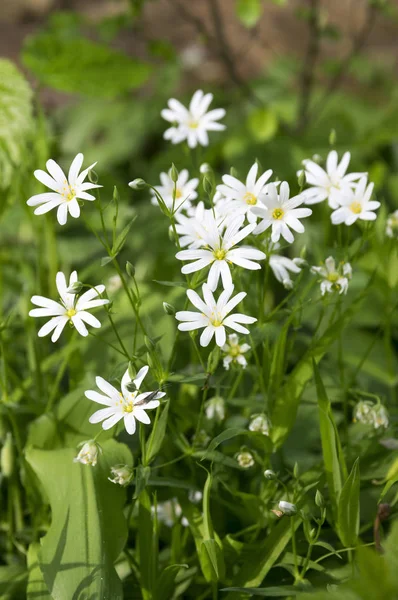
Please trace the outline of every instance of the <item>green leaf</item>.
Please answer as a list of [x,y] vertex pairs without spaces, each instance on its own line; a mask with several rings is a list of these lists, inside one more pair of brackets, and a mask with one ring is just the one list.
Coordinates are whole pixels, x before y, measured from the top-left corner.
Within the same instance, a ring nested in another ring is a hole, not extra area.
[[139,496],[138,529],[138,538],[139,558],[141,581],[141,589],[144,600],[152,600],[152,591],[156,582],[156,569],[153,539],[154,533],[151,510],[151,504],[149,496],[145,489]]
[[6,189],[10,184],[16,170],[22,165],[28,142],[33,131],[32,91],[27,81],[13,63],[5,59],[0,59],[0,189]]
[[175,581],[178,574],[182,569],[188,569],[188,565],[184,564],[174,564],[166,567],[161,573],[158,579],[156,586],[154,590],[154,600],[163,600],[166,598],[172,598],[175,587]]
[[31,543],[28,549],[27,560],[27,565],[29,573],[27,589],[27,600],[52,600],[44,580],[42,571],[41,571],[39,563],[38,556],[40,549],[40,543]]
[[[159,418],[157,413],[152,431],[147,443],[146,456],[148,464],[150,463],[152,459],[156,456],[160,449],[162,445],[165,436],[167,424],[169,407],[169,400],[165,404],[163,409]],[[159,406],[158,411],[161,410]]]
[[248,126],[251,133],[256,141],[264,143],[275,137],[278,129],[278,116],[271,108],[258,108],[251,112],[248,118]]
[[114,257],[120,252],[124,245],[126,241],[127,237],[128,234],[132,225],[138,216],[136,214],[124,228],[120,234],[117,237],[114,243],[111,251],[112,257]]
[[212,452],[222,443],[226,441],[234,438],[240,435],[243,435],[248,433],[246,429],[240,428],[230,428],[225,430],[213,439],[205,451],[201,460],[207,459]]
[[241,588],[237,587],[225,588],[220,591],[225,591],[238,592],[249,595],[264,597],[287,597],[285,596],[295,597],[305,592],[299,590],[296,586],[277,586],[279,587],[257,588]]
[[236,9],[237,15],[240,20],[246,27],[251,28],[255,26],[261,16],[262,12],[261,0],[237,0]]
[[141,85],[148,79],[151,69],[149,65],[129,57],[123,53],[109,47],[78,36],[68,38],[57,32],[45,32],[28,37],[25,42],[22,53],[22,62],[37,78],[42,84],[64,92],[81,94],[98,98],[113,98]]
[[146,488],[151,473],[151,469],[147,466],[139,465],[137,468],[136,472],[135,485],[135,489],[134,498],[138,498],[143,490]]
[[105,256],[101,258],[101,263],[100,261],[101,266],[105,266],[114,260],[114,256]]
[[317,367],[314,360],[313,366],[316,385],[319,413],[320,430],[324,465],[331,501],[333,514],[336,522],[338,518],[338,506],[340,494],[343,486],[343,481],[347,474],[346,468],[338,433],[333,416],[330,403],[327,397],[326,392]]
[[187,288],[187,283],[183,281],[181,282],[165,281],[157,280],[153,280],[153,282],[157,283],[163,286],[170,287],[176,287]]
[[88,597],[122,599],[121,583],[114,568],[114,563],[124,546],[127,536],[126,522],[122,511],[125,500],[125,491],[107,480],[112,465],[132,462],[131,454],[126,446],[109,439],[103,445],[103,452],[95,468],[73,462],[76,450],[68,448],[50,451],[33,449],[28,449],[26,459],[38,477],[49,500],[52,514],[50,527],[47,533],[41,540],[41,550],[38,557],[45,582],[53,600],[65,600],[83,594]]
[[222,550],[214,539],[207,539],[203,541],[200,549],[201,563],[207,565],[204,569],[204,573],[210,573],[210,580],[215,582],[219,580],[221,576],[219,568],[219,563],[222,562]]
[[341,540],[346,547],[354,547],[358,542],[359,524],[360,508],[359,501],[360,485],[359,462],[359,458],[357,458],[347,479],[340,494],[338,509],[338,529]]

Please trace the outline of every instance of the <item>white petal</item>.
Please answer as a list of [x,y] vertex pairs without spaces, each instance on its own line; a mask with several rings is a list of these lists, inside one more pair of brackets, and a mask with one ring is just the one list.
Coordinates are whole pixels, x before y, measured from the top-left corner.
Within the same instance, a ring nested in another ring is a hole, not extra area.
[[134,417],[132,413],[124,415],[124,424],[127,432],[131,435],[135,434],[136,428],[136,422]]

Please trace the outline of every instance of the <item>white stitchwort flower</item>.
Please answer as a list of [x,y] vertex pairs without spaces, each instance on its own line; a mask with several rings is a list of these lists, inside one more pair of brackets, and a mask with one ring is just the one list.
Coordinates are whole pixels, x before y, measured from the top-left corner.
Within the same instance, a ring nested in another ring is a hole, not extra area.
[[376,215],[373,211],[380,207],[380,202],[370,200],[373,191],[374,183],[367,184],[367,176],[363,176],[354,189],[346,191],[340,198],[340,206],[331,215],[331,220],[334,225],[344,223],[349,226],[356,222],[358,219],[368,221],[376,220]]
[[267,188],[266,184],[272,174],[272,170],[268,170],[261,175],[256,182],[258,170],[258,164],[254,163],[250,169],[244,184],[238,179],[228,174],[222,177],[223,184],[217,185],[217,190],[223,199],[224,199],[219,209],[226,214],[234,214],[241,213],[246,215],[250,223],[255,223],[257,219],[250,209],[258,204],[260,194],[264,194]]
[[[149,424],[150,420],[145,411],[159,407],[159,399],[165,396],[165,393],[160,391],[139,393],[139,389],[149,369],[149,366],[143,366],[140,370],[134,380],[132,380],[127,369],[122,379],[120,392],[113,386],[101,377],[96,377],[96,384],[103,394],[91,390],[85,391],[85,396],[89,399],[106,407],[95,412],[89,419],[90,423],[97,423],[102,422],[102,426],[104,430],[110,429],[122,419],[124,419],[124,423],[127,433],[134,434],[136,429],[136,419],[145,424]],[[130,391],[131,383],[137,389]]]
[[269,184],[267,188],[267,194],[260,197],[260,203],[251,209],[254,214],[262,219],[254,231],[254,234],[259,234],[272,226],[271,240],[275,243],[279,241],[281,235],[289,244],[295,240],[290,228],[299,233],[304,232],[304,227],[299,219],[307,217],[312,214],[312,210],[307,208],[297,208],[305,201],[301,194],[289,199],[289,186],[287,182],[282,182],[280,188],[280,194],[278,194],[275,184]]
[[242,451],[236,455],[236,459],[240,467],[243,468],[247,469],[253,466],[255,463],[253,456],[250,452],[246,451]]
[[281,500],[278,505],[278,507],[282,514],[288,516],[292,516],[296,514],[297,512],[297,506],[289,502]]
[[386,235],[391,238],[394,238],[398,237],[398,210],[396,210],[388,216],[386,224]]
[[314,161],[308,159],[303,161],[306,178],[307,183],[313,186],[303,192],[306,205],[318,203],[327,199],[331,208],[336,209],[340,204],[340,200],[341,194],[350,189],[363,173],[356,173],[346,174],[347,169],[350,161],[350,153],[346,152],[338,164],[338,153],[333,149],[328,155],[326,162],[326,171]]
[[223,361],[223,365],[226,370],[229,370],[231,363],[240,365],[244,369],[247,365],[247,361],[244,355],[246,353],[252,348],[248,343],[239,344],[239,338],[237,334],[229,334],[226,343],[222,346],[222,350],[225,354]]
[[80,216],[80,208],[78,199],[92,201],[96,198],[86,191],[103,186],[84,181],[89,172],[96,164],[95,162],[79,174],[81,168],[83,163],[83,154],[79,153],[74,159],[69,169],[67,178],[60,166],[52,159],[48,160],[46,164],[48,173],[42,170],[37,170],[33,173],[37,180],[53,191],[32,196],[26,203],[30,206],[39,206],[35,209],[34,214],[39,215],[46,213],[54,208],[58,207],[57,214],[57,218],[60,225],[64,225],[67,221],[68,211],[72,217],[77,218]]
[[261,434],[265,435],[269,435],[270,429],[270,422],[268,418],[265,414],[261,414],[257,415],[252,416],[248,427],[250,431],[263,433]]
[[175,99],[168,100],[168,108],[161,111],[161,116],[174,125],[165,131],[164,138],[176,144],[186,140],[190,148],[194,148],[198,145],[207,146],[209,142],[208,135],[208,131],[220,131],[225,129],[225,125],[216,122],[225,116],[225,110],[220,108],[207,112],[213,97],[212,93],[204,94],[202,90],[197,90],[194,94],[189,105],[188,109]]
[[96,466],[98,458],[98,454],[102,452],[101,446],[93,440],[91,440],[80,444],[81,448],[78,454],[74,459],[73,462],[79,462],[85,465]]
[[175,215],[176,223],[176,230],[179,237],[179,242],[181,247],[198,248],[204,244],[202,237],[205,227],[204,222],[209,211],[205,210],[204,202],[199,202],[191,214],[187,216],[180,212]]
[[353,421],[371,425],[376,429],[383,428],[387,429],[389,424],[388,410],[380,403],[376,404],[367,400],[362,400],[357,403],[354,409],[353,416]]
[[[166,205],[169,209],[173,209],[173,196],[175,191],[174,211],[182,210],[188,210],[191,205],[191,201],[197,198],[197,192],[195,191],[198,186],[199,182],[198,178],[189,179],[189,175],[188,170],[184,169],[178,174],[178,178],[175,184],[171,178],[170,170],[167,174],[164,172],[160,173],[161,186],[155,186],[157,191],[163,199]],[[155,193],[152,189],[151,191],[152,197],[152,203],[157,206],[158,203]]]
[[269,264],[272,271],[276,279],[287,289],[293,289],[293,282],[290,276],[290,273],[294,273],[296,274],[300,272],[302,266],[307,262],[303,259],[299,258],[290,259],[290,258],[275,254],[271,254],[269,260]]
[[187,290],[187,295],[192,304],[199,310],[199,312],[189,311],[180,311],[176,313],[176,319],[183,322],[178,325],[178,329],[182,331],[188,331],[205,328],[200,337],[200,343],[202,347],[207,347],[215,334],[216,344],[221,348],[226,342],[226,335],[225,326],[243,334],[250,334],[249,330],[241,325],[242,323],[249,324],[253,323],[258,319],[239,313],[229,314],[237,304],[239,304],[246,296],[246,292],[241,292],[231,298],[234,287],[224,290],[216,301],[208,285],[205,283],[202,287],[204,302],[195,291],[191,289]]
[[215,292],[221,276],[224,289],[231,287],[232,279],[229,262],[250,270],[257,270],[262,267],[254,260],[262,260],[267,257],[263,252],[253,247],[245,246],[238,248],[233,248],[253,231],[255,224],[250,224],[240,230],[244,219],[243,215],[235,217],[229,221],[223,234],[214,215],[210,212],[203,228],[198,224],[198,229],[205,248],[182,250],[175,255],[177,259],[185,261],[195,261],[182,267],[182,273],[187,274],[201,270],[211,265],[208,276],[208,284],[211,290]]
[[322,296],[326,293],[330,293],[337,291],[341,294],[346,294],[348,289],[349,281],[352,276],[352,269],[350,263],[341,263],[336,267],[335,259],[332,257],[328,257],[325,261],[325,266],[315,266],[311,267],[311,273],[320,275],[322,279],[320,287]]
[[122,486],[126,486],[132,481],[133,477],[133,471],[131,467],[127,465],[117,465],[111,467],[111,473],[112,477],[108,477],[108,480],[114,483]]
[[42,326],[38,333],[38,337],[44,337],[53,331],[51,339],[54,343],[58,340],[68,320],[75,327],[80,335],[87,336],[88,332],[85,323],[95,328],[100,328],[101,324],[99,320],[87,311],[90,309],[107,304],[110,300],[97,298],[105,291],[105,285],[99,285],[78,296],[67,291],[72,285],[78,281],[77,272],[75,271],[70,275],[69,286],[66,282],[65,276],[62,272],[58,272],[56,276],[56,284],[60,299],[60,303],[42,296],[32,296],[31,302],[41,308],[34,308],[29,312],[29,316],[36,317],[52,317],[46,324]]
[[225,416],[225,402],[223,398],[219,396],[215,396],[208,401],[205,406],[205,410],[206,418],[210,420],[215,420],[220,422],[224,420]]

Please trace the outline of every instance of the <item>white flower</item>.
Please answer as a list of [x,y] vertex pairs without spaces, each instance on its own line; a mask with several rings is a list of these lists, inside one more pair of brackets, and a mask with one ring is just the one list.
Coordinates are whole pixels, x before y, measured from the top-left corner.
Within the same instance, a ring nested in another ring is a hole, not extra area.
[[277,477],[274,471],[269,469],[268,469],[264,471],[264,475],[266,479],[270,480],[274,480],[278,478]]
[[313,210],[306,208],[296,208],[304,202],[303,195],[297,195],[289,200],[289,186],[287,182],[282,182],[280,188],[279,196],[275,184],[269,184],[267,188],[267,194],[261,196],[259,205],[251,209],[254,214],[262,219],[254,231],[254,234],[260,234],[272,225],[272,230],[271,239],[274,243],[279,241],[281,235],[289,243],[294,242],[294,237],[289,227],[295,231],[300,233],[304,232],[304,227],[299,219],[310,216]]
[[112,477],[108,477],[108,480],[114,483],[122,486],[126,486],[132,481],[133,477],[133,471],[131,467],[127,465],[119,465],[111,467],[111,473]]
[[221,397],[217,396],[212,398],[207,402],[205,406],[205,410],[206,418],[210,420],[215,420],[220,422],[224,420],[225,416],[225,400]]
[[265,435],[269,435],[270,429],[270,422],[268,418],[264,413],[259,415],[253,415],[249,424],[249,430],[255,432],[259,432]]
[[386,235],[391,238],[398,237],[398,210],[396,210],[388,216],[386,224]]
[[373,211],[380,207],[380,202],[370,200],[373,190],[374,184],[370,183],[367,187],[367,176],[363,176],[354,189],[346,191],[340,198],[340,207],[335,210],[331,215],[331,220],[334,225],[344,223],[349,226],[356,222],[359,219],[369,221],[376,219],[376,215]]
[[205,328],[200,337],[200,343],[202,347],[207,347],[215,334],[216,344],[221,348],[226,342],[226,335],[225,326],[243,334],[250,334],[249,330],[241,325],[241,323],[250,324],[254,323],[258,319],[239,313],[229,314],[234,307],[246,297],[246,292],[239,293],[230,300],[234,287],[224,290],[216,301],[208,285],[204,283],[202,287],[204,302],[195,291],[191,289],[187,290],[187,295],[191,303],[201,312],[187,311],[180,311],[176,313],[176,319],[183,322],[178,325],[178,329],[182,331],[188,331]]
[[347,293],[349,281],[352,276],[352,269],[350,263],[340,263],[336,268],[335,259],[330,256],[325,261],[325,265],[320,267],[316,266],[311,267],[311,273],[320,275],[323,279],[321,282],[321,291],[322,297],[326,293],[331,293],[338,290],[339,294]]
[[46,164],[48,173],[42,170],[37,170],[33,173],[37,180],[53,191],[48,193],[43,193],[30,197],[26,203],[30,206],[39,206],[35,209],[34,214],[39,215],[46,213],[54,208],[58,207],[57,214],[57,218],[60,225],[64,225],[67,221],[68,211],[72,217],[77,218],[80,216],[80,207],[77,199],[92,201],[95,200],[95,196],[87,193],[87,190],[102,187],[102,186],[83,181],[89,172],[96,164],[95,162],[79,174],[83,161],[83,154],[79,153],[74,159],[69,170],[67,178],[60,166],[53,160],[48,160]]
[[236,459],[240,467],[246,469],[252,467],[255,463],[254,459],[251,453],[246,451],[244,451],[237,454]]
[[294,273],[298,273],[301,271],[301,267],[305,264],[305,260],[298,258],[291,259],[286,257],[274,254],[271,254],[269,260],[269,264],[272,271],[277,280],[282,283],[285,288],[289,289],[293,289],[293,282],[290,276],[289,272]]
[[[97,423],[102,422],[102,426],[104,430],[108,430],[123,419],[127,433],[134,434],[136,429],[136,419],[145,424],[149,424],[150,420],[145,411],[159,407],[159,399],[165,396],[165,393],[160,391],[139,393],[139,389],[141,384],[149,370],[149,366],[144,366],[140,370],[134,380],[132,381],[127,368],[121,382],[121,392],[101,377],[96,377],[96,384],[103,394],[90,390],[85,392],[85,396],[89,399],[107,407],[95,412],[89,419],[90,423]],[[128,388],[132,383],[136,387],[135,391],[131,392]]]
[[224,233],[221,232],[217,220],[210,210],[203,228],[199,222],[197,228],[205,248],[184,250],[177,253],[176,258],[180,260],[195,261],[190,264],[182,266],[181,272],[186,274],[198,271],[211,265],[208,276],[208,284],[212,292],[216,290],[220,277],[225,289],[232,285],[232,279],[229,262],[247,269],[256,270],[262,267],[253,260],[262,260],[267,257],[263,252],[255,248],[246,246],[239,248],[233,248],[253,231],[255,224],[250,224],[240,230],[244,219],[244,215],[231,219],[228,223]]
[[81,449],[78,454],[74,459],[73,462],[79,462],[85,465],[96,466],[98,457],[98,454],[102,452],[102,450],[98,443],[93,440],[91,440],[82,444],[81,445]]
[[170,99],[168,102],[168,108],[161,111],[161,116],[174,125],[164,132],[164,138],[176,144],[186,140],[190,148],[194,148],[198,145],[207,146],[209,142],[207,131],[220,131],[225,129],[225,125],[216,122],[225,116],[225,110],[220,108],[207,112],[210,104],[213,98],[213,94],[204,94],[202,90],[197,90],[194,94],[192,98],[188,109],[181,104],[177,99]]
[[176,223],[176,230],[179,237],[179,242],[181,247],[200,248],[203,244],[202,235],[205,227],[204,222],[206,215],[209,211],[206,211],[203,202],[199,202],[191,214],[187,216],[180,212],[175,215]]
[[389,424],[388,410],[381,404],[379,404],[374,407],[373,414],[373,424],[375,429],[383,428],[387,429]]
[[223,345],[222,350],[226,355],[223,359],[223,365],[226,370],[229,370],[230,364],[238,364],[244,369],[247,365],[247,361],[244,354],[252,348],[247,343],[239,344],[239,339],[237,334],[230,334],[225,344]]
[[376,429],[383,428],[387,429],[389,424],[388,412],[382,404],[374,404],[373,402],[366,400],[361,400],[356,405],[353,412],[353,421],[362,423],[363,424],[372,425]]
[[293,504],[286,501],[281,500],[278,505],[279,510],[281,511],[283,515],[289,516],[293,516],[297,513],[297,509],[296,505]]
[[272,175],[272,170],[268,170],[261,175],[256,182],[258,170],[258,164],[254,163],[248,173],[245,184],[236,178],[227,174],[222,177],[223,184],[217,185],[217,190],[221,196],[225,199],[220,207],[220,211],[225,211],[225,213],[240,213],[245,214],[251,223],[256,223],[256,217],[250,209],[254,206],[258,204],[260,194],[265,193],[267,188],[266,183]]
[[[174,211],[182,210],[187,210],[191,205],[191,201],[197,198],[197,192],[195,191],[199,183],[199,179],[196,178],[189,180],[189,175],[188,170],[184,169],[178,174],[178,178],[175,184],[171,178],[170,171],[167,173],[160,173],[161,186],[155,186],[157,191],[163,199],[166,205],[169,209],[173,209],[173,195],[175,189],[175,194]],[[151,189],[152,197],[152,203],[156,205],[158,204],[154,191]]]
[[335,210],[340,204],[341,193],[350,189],[355,181],[357,181],[364,173],[354,173],[345,175],[350,161],[350,153],[346,152],[343,156],[340,163],[338,165],[338,153],[333,149],[329,154],[326,161],[326,171],[315,162],[308,159],[303,161],[306,178],[307,183],[313,186],[302,193],[305,197],[305,204],[313,204],[321,202],[327,199],[331,208]]
[[42,296],[33,296],[30,301],[41,308],[32,309],[29,313],[29,316],[36,317],[52,317],[38,332],[38,337],[44,337],[54,330],[51,339],[54,343],[57,341],[65,326],[68,321],[75,327],[80,335],[87,336],[88,332],[85,323],[95,328],[100,328],[101,324],[99,320],[87,311],[93,308],[107,304],[110,301],[106,299],[100,299],[97,297],[105,291],[105,285],[99,285],[78,296],[67,291],[72,285],[78,281],[77,272],[75,271],[70,275],[69,285],[66,284],[65,276],[62,272],[58,272],[56,276],[56,284],[60,299],[60,303]]
[[[176,497],[171,499],[157,504],[156,509],[156,513],[158,521],[164,523],[168,527],[174,526],[177,521],[181,518],[181,523],[185,528],[189,525],[188,521],[182,514],[182,509]],[[155,510],[153,505],[151,509],[154,514]]]
[[116,292],[122,288],[122,281],[119,275],[117,274],[110,277],[107,284],[107,292],[111,294]]

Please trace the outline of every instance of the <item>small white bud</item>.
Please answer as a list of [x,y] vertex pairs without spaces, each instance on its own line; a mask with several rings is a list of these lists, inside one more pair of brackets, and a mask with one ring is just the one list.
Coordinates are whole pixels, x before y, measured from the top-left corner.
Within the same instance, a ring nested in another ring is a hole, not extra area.
[[280,501],[278,505],[279,510],[286,516],[292,516],[296,514],[297,513],[297,509],[296,505],[293,504],[286,501]]
[[253,415],[249,424],[249,430],[255,432],[259,432],[265,435],[269,435],[270,427],[270,422],[268,418],[265,414],[261,414],[257,415]]
[[141,178],[138,178],[128,183],[129,187],[130,187],[135,190],[139,190],[144,189],[147,185],[145,181]]
[[82,446],[78,454],[74,459],[74,462],[79,462],[85,465],[89,465],[94,467],[97,463],[98,456],[102,451],[101,447],[94,440],[90,440],[80,445]]
[[276,475],[274,471],[269,469],[268,469],[264,471],[264,475],[266,479],[270,480],[274,480],[276,479]]
[[206,173],[211,172],[211,168],[209,164],[207,163],[203,163],[200,165],[200,169],[199,169],[201,174],[205,174]]
[[111,468],[111,473],[112,477],[108,477],[109,481],[110,481],[121,486],[126,486],[132,481],[133,477],[133,471],[131,467],[127,465],[118,465]]

